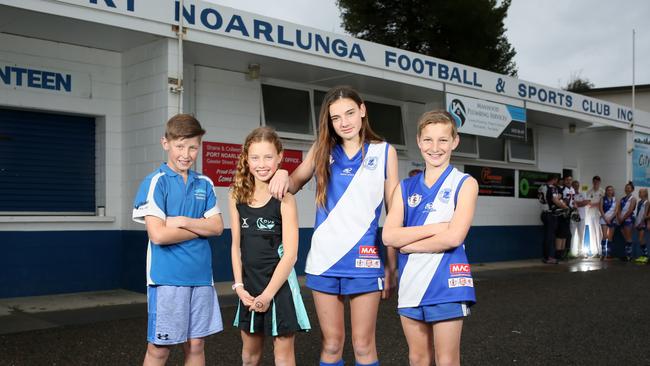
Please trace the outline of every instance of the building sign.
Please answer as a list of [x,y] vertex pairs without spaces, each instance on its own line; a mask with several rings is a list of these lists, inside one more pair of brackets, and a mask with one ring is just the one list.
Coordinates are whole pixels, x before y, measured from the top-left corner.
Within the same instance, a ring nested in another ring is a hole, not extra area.
[[[238,144],[211,142],[203,141],[202,172],[211,179],[216,187],[227,187],[233,184],[238,162],[242,149],[242,145]],[[302,151],[296,150],[285,150],[283,154],[283,159],[281,164],[281,168],[288,170],[290,174],[302,161]]]
[[650,135],[636,132],[634,135],[634,146],[632,162],[633,182],[635,186],[650,187]]
[[550,176],[554,174],[559,177],[561,175],[558,173],[540,172],[519,170],[519,191],[518,198],[531,198],[538,199],[537,194],[538,188],[542,185],[546,184]]
[[492,137],[494,138],[505,137],[526,140],[526,112],[524,108],[496,103],[469,97],[446,93],[446,109],[453,117],[460,133]]
[[514,170],[500,168],[479,166],[465,165],[464,168],[465,173],[469,174],[477,180],[479,187],[479,195],[484,196],[514,197],[515,183]]
[[[192,30],[240,39],[272,46],[368,66],[382,70],[388,70],[417,77],[471,88],[483,91],[578,112],[627,124],[632,121],[632,110],[628,107],[555,88],[551,88],[468,66],[346,36],[286,22],[204,1],[194,0],[185,0],[181,9],[180,2],[172,0],[57,0],[57,2],[83,6],[165,24],[178,24],[182,17],[184,26]],[[212,40],[188,31],[186,40],[230,47],[217,39]],[[109,18],[94,16],[89,20],[112,25]],[[643,122],[650,123],[650,113],[641,113]],[[271,51],[259,49],[260,54],[276,57]],[[22,3],[16,0],[16,7]]]
[[22,89],[31,91],[60,93],[73,96],[80,97],[89,98],[91,94],[91,86],[90,75],[76,72],[66,72],[35,66],[14,63],[2,60],[0,60],[0,88],[19,90]]

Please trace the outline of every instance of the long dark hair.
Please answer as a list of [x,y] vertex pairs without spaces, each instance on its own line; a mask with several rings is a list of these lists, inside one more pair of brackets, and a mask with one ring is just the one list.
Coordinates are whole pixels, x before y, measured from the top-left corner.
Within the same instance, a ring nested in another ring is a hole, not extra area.
[[[314,161],[317,186],[316,195],[316,204],[321,207],[325,207],[327,192],[327,187],[330,177],[330,155],[333,147],[337,144],[343,143],[341,137],[337,135],[332,124],[329,108],[331,104],[341,99],[350,99],[354,101],[359,108],[364,104],[363,100],[355,90],[347,86],[338,86],[329,90],[324,97],[319,116],[319,131],[314,151]],[[362,155],[365,155],[363,144],[366,142],[380,142],[385,140],[374,132],[370,126],[368,116],[368,110],[362,119],[362,125],[359,133],[362,144]]]

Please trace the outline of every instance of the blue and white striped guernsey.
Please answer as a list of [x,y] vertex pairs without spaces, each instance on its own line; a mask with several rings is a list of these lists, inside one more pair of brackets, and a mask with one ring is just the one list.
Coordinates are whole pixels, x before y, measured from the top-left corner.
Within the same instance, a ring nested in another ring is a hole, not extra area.
[[328,186],[326,207],[317,207],[315,228],[305,270],[308,274],[341,277],[383,277],[384,272],[377,241],[378,222],[381,212],[384,199],[384,185],[386,177],[386,163],[389,144],[383,143],[368,143],[364,144],[365,156],[360,151],[349,160],[341,145],[336,145],[332,150],[330,160],[330,178]]
[[[183,216],[194,218],[210,217],[221,213],[214,191],[212,182],[208,177],[189,171],[186,184],[181,176],[169,168],[166,164],[162,164],[160,168],[145,177],[135,197],[132,217],[135,222],[144,223],[145,216],[155,216],[164,220],[168,217]],[[211,248],[207,239],[201,237],[171,245],[156,245],[149,240],[147,254],[147,285],[202,286],[213,285],[212,258]]]
[[[403,308],[454,302],[465,302],[471,305],[476,301],[470,267],[468,263],[463,244],[455,248],[441,253],[424,253],[398,254],[399,288],[398,308]],[[402,197],[404,204],[404,226],[419,226],[433,223],[450,222],[453,216],[460,188],[468,176],[454,168],[450,165],[430,188],[424,184],[424,172],[401,182]]]

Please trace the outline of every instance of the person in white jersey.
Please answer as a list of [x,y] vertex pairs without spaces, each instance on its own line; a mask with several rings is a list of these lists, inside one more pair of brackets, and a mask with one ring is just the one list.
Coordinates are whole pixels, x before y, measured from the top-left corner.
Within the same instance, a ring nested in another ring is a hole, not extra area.
[[585,223],[585,237],[588,230],[589,234],[589,246],[592,250],[593,256],[601,256],[601,243],[604,233],[601,228],[600,221],[601,217],[600,208],[601,201],[605,195],[605,190],[601,186],[601,178],[597,175],[592,178],[592,186],[585,194],[585,198],[590,202],[585,208],[585,215],[584,219]]
[[356,365],[378,365],[375,337],[376,321],[380,297],[388,297],[395,282],[395,252],[387,249],[385,264],[382,259],[377,236],[379,219],[384,201],[389,205],[392,193],[398,183],[397,151],[372,131],[368,119],[368,112],[359,94],[349,87],[335,87],[326,93],[320,110],[318,139],[308,152],[304,160],[290,176],[283,170],[278,170],[268,187],[275,197],[280,198],[287,192],[296,193],[314,176],[316,177],[316,223],[306,264],[306,284],[312,291],[322,334],[320,365],[343,365],[343,346],[345,342],[344,309],[345,297],[349,295],[352,338]]
[[475,179],[450,165],[450,158],[459,141],[456,125],[448,111],[429,111],[421,117],[418,124],[417,143],[426,165],[425,172],[406,179],[396,188],[383,231],[383,244],[401,250],[398,259],[399,285],[398,311],[409,348],[409,365],[438,365],[460,365],[460,342],[463,320],[469,313],[469,307],[476,302],[473,279],[464,248],[464,242],[472,222],[478,195],[478,184]]

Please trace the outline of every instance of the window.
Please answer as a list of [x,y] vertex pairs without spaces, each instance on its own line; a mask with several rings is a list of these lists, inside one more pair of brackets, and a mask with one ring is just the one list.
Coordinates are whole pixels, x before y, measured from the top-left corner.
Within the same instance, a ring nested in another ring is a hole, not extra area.
[[495,138],[483,136],[477,136],[479,159],[499,161],[505,161],[505,138]]
[[535,151],[534,134],[532,128],[526,128],[526,139],[524,142],[523,140],[509,139],[509,161],[525,163],[530,163],[534,164],[536,162]]
[[459,144],[452,154],[465,157],[478,158],[478,151],[477,136],[468,134],[459,133],[460,140]]
[[93,215],[95,211],[95,124],[94,118],[22,111],[6,109],[0,109],[0,214],[11,215],[39,214],[56,215]]
[[309,90],[304,90],[264,84],[262,86],[263,114],[265,124],[276,129],[281,136],[286,137],[311,139],[315,134],[312,116],[310,94]]
[[365,103],[372,129],[379,135],[385,138],[387,142],[397,147],[405,148],[405,141],[401,107],[397,105],[386,104],[369,101],[365,101]]

